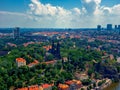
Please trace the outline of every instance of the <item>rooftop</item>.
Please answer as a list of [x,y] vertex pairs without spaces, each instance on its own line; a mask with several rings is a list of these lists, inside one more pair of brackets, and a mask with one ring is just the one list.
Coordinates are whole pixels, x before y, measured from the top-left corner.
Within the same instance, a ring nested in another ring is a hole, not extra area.
[[62,89],[69,88],[69,86],[65,84],[59,84],[58,87]]
[[40,62],[36,60],[35,60],[31,63],[27,65],[30,67],[31,67],[38,64]]
[[30,90],[39,90],[39,86],[37,85],[33,85],[28,87],[29,89]]
[[28,90],[28,88],[26,87],[22,88],[15,89],[18,90]]
[[51,87],[53,85],[48,84],[44,84],[42,85],[41,85],[43,89],[45,89]]
[[48,51],[53,47],[50,45],[46,46],[43,46],[44,50],[45,48],[47,52]]
[[82,82],[78,80],[68,80],[70,81],[66,81],[65,84],[69,85],[74,84],[82,84]]
[[16,58],[16,62],[25,62],[27,61],[23,58]]
[[54,60],[45,62],[47,64],[55,64],[56,62],[56,60]]

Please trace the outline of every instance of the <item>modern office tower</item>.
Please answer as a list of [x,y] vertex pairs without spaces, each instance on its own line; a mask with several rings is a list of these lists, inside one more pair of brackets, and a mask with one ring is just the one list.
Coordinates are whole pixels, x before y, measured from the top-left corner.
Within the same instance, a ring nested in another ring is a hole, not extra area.
[[107,24],[107,30],[112,30],[112,24]]
[[15,27],[13,31],[13,37],[14,39],[18,39],[20,37],[20,33],[19,29],[21,29],[19,27]]
[[101,25],[97,25],[97,30],[101,30],[101,28],[102,30]]
[[120,25],[118,25],[118,30],[120,30]]
[[114,29],[117,30],[118,29],[117,26],[116,24]]

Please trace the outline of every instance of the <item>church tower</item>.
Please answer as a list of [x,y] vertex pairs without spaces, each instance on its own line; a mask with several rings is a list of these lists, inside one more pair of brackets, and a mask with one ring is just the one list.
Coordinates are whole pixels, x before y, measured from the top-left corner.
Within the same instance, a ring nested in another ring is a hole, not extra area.
[[60,51],[60,45],[59,41],[56,45],[53,40],[52,42],[52,47],[51,52],[56,58],[60,59],[61,58]]
[[52,48],[51,53],[54,54],[55,54],[55,45],[53,40],[52,43]]
[[56,51],[56,56],[59,58],[61,58],[60,51],[60,43],[58,41]]

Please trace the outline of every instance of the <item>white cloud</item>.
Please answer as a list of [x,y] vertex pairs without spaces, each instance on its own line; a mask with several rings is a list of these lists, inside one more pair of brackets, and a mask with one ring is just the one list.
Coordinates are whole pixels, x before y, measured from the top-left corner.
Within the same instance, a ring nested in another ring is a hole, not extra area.
[[[54,25],[60,27],[65,26],[69,26],[70,23],[69,23],[71,20],[70,16],[72,15],[72,12],[61,7],[57,6],[53,6],[50,4],[43,4],[38,0],[31,0],[31,2],[33,3],[29,4],[30,9],[29,13],[35,16],[36,16],[37,19],[36,19],[39,23],[41,19],[42,21],[44,17],[45,20],[44,21],[46,20],[46,22],[53,22],[56,24]],[[48,20],[45,19],[48,18]]]
[[100,7],[101,0],[82,0],[83,7],[86,11],[88,15],[91,14],[89,15],[94,14],[95,11],[98,10],[99,6]]
[[81,14],[81,10],[78,8],[73,8],[73,13],[78,14],[76,15],[80,15]]
[[62,7],[58,6],[54,6],[48,3],[49,4],[44,4],[39,1],[41,0],[31,0],[31,2],[29,5],[29,9],[27,12],[27,14],[21,13],[0,11],[0,27],[7,26],[13,26],[30,27],[41,27],[45,28],[52,27],[65,28],[63,27],[72,28],[89,27],[95,27],[99,24],[104,25],[108,23],[116,24],[120,24],[119,22],[120,18],[120,4],[115,5],[111,7],[103,6],[101,6],[101,0],[82,0],[82,8],[78,8],[76,7],[72,9],[68,10]]

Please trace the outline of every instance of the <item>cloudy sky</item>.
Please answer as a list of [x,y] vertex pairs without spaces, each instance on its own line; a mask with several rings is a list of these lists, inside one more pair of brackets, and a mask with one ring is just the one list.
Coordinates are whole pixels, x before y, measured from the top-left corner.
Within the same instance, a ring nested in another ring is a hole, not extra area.
[[120,0],[0,0],[0,27],[16,27],[16,26],[24,28],[30,28],[28,27],[37,28],[83,28],[87,27],[88,28],[95,27],[99,24],[104,26],[108,23],[110,23],[114,25],[116,24],[120,24]]

